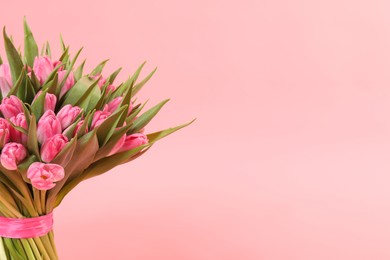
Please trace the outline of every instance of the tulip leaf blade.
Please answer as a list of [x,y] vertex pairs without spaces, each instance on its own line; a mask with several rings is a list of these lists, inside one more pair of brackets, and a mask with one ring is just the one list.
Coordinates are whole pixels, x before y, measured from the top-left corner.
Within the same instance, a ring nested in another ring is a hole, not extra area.
[[39,53],[38,47],[30,28],[27,22],[26,17],[24,17],[24,54],[27,64],[32,68],[33,66],[35,57],[37,57]]
[[174,127],[170,128],[160,131],[149,134],[147,136],[149,142],[153,143],[175,132],[193,123],[196,119],[193,119],[193,120],[187,123]]
[[132,127],[129,129],[128,134],[136,133],[149,123],[166,103],[170,100],[168,99],[166,99],[148,110],[140,116],[134,120]]
[[31,117],[29,126],[28,131],[27,147],[31,154],[32,153],[33,154],[40,160],[40,155],[37,137],[37,126],[36,119],[34,114],[32,114]]
[[106,144],[115,130],[122,115],[126,111],[127,107],[128,106],[123,106],[114,113],[107,117],[102,124],[97,127],[96,126],[97,138],[98,138],[100,147],[101,147]]
[[157,69],[156,67],[153,71],[140,82],[134,85],[133,94],[134,95],[136,95],[146,83],[147,83],[157,70]]
[[5,27],[4,26],[3,31],[4,43],[7,56],[10,67],[12,78],[13,83],[17,83],[16,82],[20,75],[23,68],[23,63],[19,54],[19,53],[6,33]]
[[31,105],[31,112],[35,115],[37,122],[43,114],[44,113],[45,97],[46,99],[47,90],[45,90],[40,93],[40,94]]

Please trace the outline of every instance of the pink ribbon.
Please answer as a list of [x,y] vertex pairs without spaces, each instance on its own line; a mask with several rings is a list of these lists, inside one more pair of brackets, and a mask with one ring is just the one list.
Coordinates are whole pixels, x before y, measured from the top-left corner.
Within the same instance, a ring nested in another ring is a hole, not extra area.
[[46,215],[41,216],[32,218],[12,218],[0,217],[0,237],[13,238],[30,238],[39,237],[44,235],[51,231],[53,227],[53,213],[51,212]]

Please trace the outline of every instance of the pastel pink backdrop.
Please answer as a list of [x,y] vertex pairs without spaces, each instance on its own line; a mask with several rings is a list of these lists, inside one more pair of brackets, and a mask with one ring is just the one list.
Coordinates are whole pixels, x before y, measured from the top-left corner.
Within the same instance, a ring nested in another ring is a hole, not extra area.
[[122,80],[142,62],[148,59],[147,72],[158,66],[159,70],[140,96],[140,100],[150,99],[150,105],[169,96],[172,100],[147,130],[152,131],[198,118],[192,126],[154,146],[147,155],[133,163],[121,166],[101,177],[85,182],[72,192],[55,212],[56,239],[61,259],[204,259],[208,260],[223,259],[273,260],[282,259],[312,260],[333,259],[390,259],[390,34],[389,1],[381,0],[301,0],[183,1],[177,0],[155,1],[69,1],[58,3],[54,1],[9,1],[0,9],[0,21],[20,44],[22,39],[22,17],[26,14],[38,41],[50,40],[55,53],[59,54],[58,36],[60,31],[74,51],[82,45],[89,69],[104,58],[111,58],[107,73],[123,65]]

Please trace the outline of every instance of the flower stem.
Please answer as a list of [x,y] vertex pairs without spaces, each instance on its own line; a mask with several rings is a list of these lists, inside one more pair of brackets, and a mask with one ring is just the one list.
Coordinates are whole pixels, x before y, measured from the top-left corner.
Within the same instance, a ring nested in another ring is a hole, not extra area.
[[0,236],[0,259],[8,259],[7,256],[4,245],[3,240],[2,236],[1,238]]

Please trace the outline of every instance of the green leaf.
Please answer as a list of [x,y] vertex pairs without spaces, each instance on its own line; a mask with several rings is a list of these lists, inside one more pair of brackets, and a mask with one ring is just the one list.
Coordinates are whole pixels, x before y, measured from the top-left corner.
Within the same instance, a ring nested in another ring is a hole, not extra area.
[[144,113],[134,121],[132,127],[129,131],[129,133],[135,133],[137,132],[150,122],[153,118],[160,110],[169,100],[170,99],[168,99],[161,102]]
[[149,101],[146,101],[142,106],[139,104],[135,106],[132,110],[130,114],[126,119],[126,123],[128,124],[132,124],[132,122],[137,115],[141,112],[147,103]]
[[102,159],[93,163],[84,171],[79,175],[67,182],[58,194],[56,198],[54,207],[57,207],[68,193],[82,181],[99,175],[121,164],[126,162],[133,156],[139,154],[142,150],[151,146],[151,144],[146,144],[128,151],[122,152]]
[[128,106],[123,106],[118,110],[107,118],[103,123],[96,128],[97,136],[97,137],[99,141],[99,145],[101,146],[105,145],[110,138],[113,133],[118,125],[118,123],[123,113],[126,113],[127,109]]
[[48,82],[53,80],[54,78],[58,73],[57,73],[60,68],[63,67],[63,64],[58,64],[51,72],[48,76],[44,83],[42,84],[44,85],[48,83]]
[[4,64],[3,63],[3,61],[0,55],[0,65]]
[[96,135],[96,131],[93,130],[79,139],[75,150],[73,154],[72,163],[68,163],[65,169],[66,174],[64,179],[56,183],[56,186],[48,192],[47,206],[46,208],[49,212],[55,207],[55,203],[56,199],[59,195],[59,193],[65,185],[66,188],[67,183],[71,182],[72,180],[77,178],[93,161],[95,155],[99,148],[98,140]]
[[31,124],[30,123],[30,119],[31,115],[30,111],[27,106],[29,106],[29,104],[23,103],[22,102],[23,109],[25,116],[27,125]]
[[157,68],[155,68],[149,75],[140,82],[135,85],[133,91],[133,95],[136,95],[141,89],[149,80],[153,75],[156,72]]
[[34,114],[32,114],[31,117],[29,126],[28,130],[28,134],[27,147],[31,154],[32,153],[33,154],[40,160],[40,156],[38,143],[37,136],[37,128],[36,119]]
[[137,69],[130,79],[131,79],[132,82],[136,82],[143,68],[146,63],[146,61],[142,63]]
[[91,164],[83,174],[84,176],[83,180],[85,180],[89,178],[94,177],[102,173],[106,172],[119,165],[124,163],[130,158],[140,152],[144,149],[151,146],[152,144],[153,143],[148,143],[127,151],[121,152],[108,157],[106,157],[102,159]]
[[120,68],[118,69],[114,72],[107,78],[107,82],[110,84],[114,84],[113,83],[117,76],[120,72],[122,69],[123,68]]
[[36,94],[35,89],[31,80],[29,77],[26,77],[25,84],[25,99],[24,101],[28,103],[31,103]]
[[73,139],[71,138],[75,135],[73,134],[77,126],[77,124],[81,121],[81,117],[79,114],[79,118],[73,123],[69,126],[63,131],[63,135],[64,135],[69,139]]
[[47,40],[46,47],[45,53],[46,55],[47,56],[51,58],[51,51],[50,44]]
[[45,97],[47,92],[47,90],[44,90],[35,100],[31,105],[31,112],[35,115],[37,122],[43,114],[44,112]]
[[[77,103],[81,103],[85,100],[86,100],[86,104],[84,110],[87,108],[89,99],[88,101],[89,94],[93,95],[97,95],[98,93],[94,89],[98,82],[98,78],[97,80],[93,80],[87,76],[84,76],[78,81],[76,83],[64,96],[63,99],[62,106],[66,104],[76,105]],[[99,96],[100,98],[100,94],[99,92]]]
[[107,60],[105,60],[98,64],[93,70],[90,74],[92,76],[97,76],[95,75],[99,76],[102,72],[102,71],[106,64],[109,60],[108,58]]
[[50,81],[46,83],[42,86],[42,91],[47,91],[47,93],[56,94],[56,92],[58,84],[58,74],[55,74],[54,78]]
[[66,47],[66,46],[63,39],[62,34],[60,34],[60,39],[62,50],[65,51]]
[[72,61],[71,62],[69,68],[67,68],[67,72],[64,77],[64,78],[61,82],[59,86],[61,88],[62,88],[66,81],[69,75],[72,71],[74,65],[83,48],[81,48],[76,54]]
[[89,87],[85,93],[81,97],[76,104],[78,106],[87,112],[95,108],[95,107],[99,100],[101,96],[101,94],[99,86],[97,84],[97,80],[96,83],[95,83]]
[[[132,88],[129,88],[126,94],[122,100],[122,101],[119,107],[121,107],[127,105],[128,108],[130,105],[132,94]],[[127,117],[128,113],[128,110],[127,112],[122,114],[122,116],[117,124],[121,126],[125,121]]]
[[175,132],[193,123],[196,119],[193,119],[193,120],[187,123],[171,128],[156,132],[147,135],[147,136],[150,143],[153,143]]
[[86,61],[85,59],[75,71],[74,73],[75,81],[77,81],[82,77],[83,71]]
[[40,56],[44,56],[46,42],[42,45],[41,49]]
[[99,160],[107,156],[112,150],[118,142],[126,133],[131,126],[132,125],[125,125],[127,126],[119,127],[121,128],[115,130],[111,137],[108,141],[107,144],[100,148],[95,157],[94,160],[95,161]]
[[13,95],[17,96],[23,100],[24,98],[23,96],[19,96],[20,91],[19,90],[20,87],[23,83],[25,79],[26,75],[26,74],[23,68],[21,72],[19,75],[19,77],[12,88],[11,89],[7,95],[7,97],[11,97],[9,96]]
[[132,77],[129,77],[125,82],[116,88],[110,97],[109,100],[110,101],[117,97],[121,96],[126,92],[127,92],[130,87],[131,89],[134,83],[134,79],[133,81]]
[[17,83],[16,82],[19,77],[21,73],[23,68],[23,64],[18,52],[8,36],[7,35],[4,27],[3,31],[4,43],[7,56],[10,67],[13,83]]
[[105,104],[107,104],[109,99],[109,96],[107,92],[107,88],[104,88],[102,91],[101,95],[99,99],[94,108],[97,110],[102,110]]
[[34,60],[38,55],[38,48],[37,44],[35,40],[25,17],[24,18],[24,54],[28,65],[32,68],[33,66]]
[[40,82],[36,75],[35,75],[34,71],[31,71],[31,75],[30,76],[32,84],[36,92],[38,92],[40,90],[41,86]]
[[69,59],[69,47],[68,47],[64,49],[62,54],[60,58],[59,57],[59,62],[60,60],[62,64],[66,64]]

